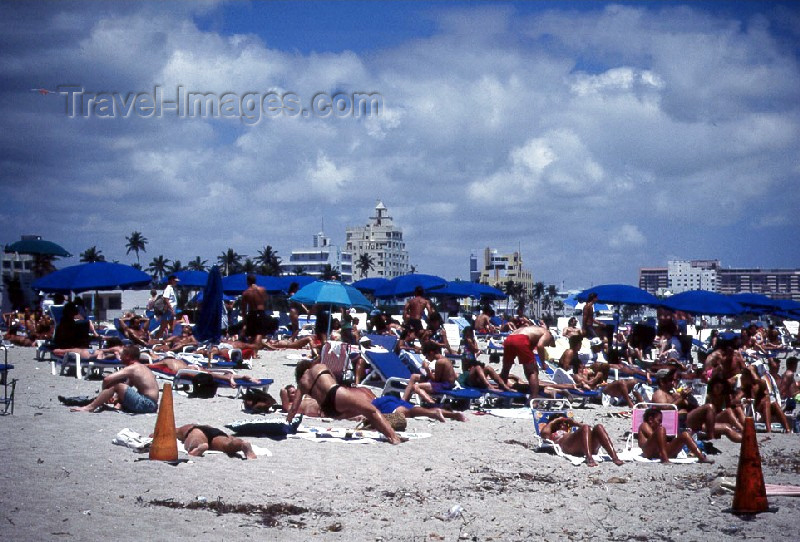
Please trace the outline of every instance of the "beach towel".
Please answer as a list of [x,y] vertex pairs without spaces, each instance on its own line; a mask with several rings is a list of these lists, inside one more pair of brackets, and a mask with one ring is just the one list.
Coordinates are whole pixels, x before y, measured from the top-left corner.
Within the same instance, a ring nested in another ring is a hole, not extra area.
[[[146,453],[148,452],[153,439],[149,437],[144,437],[128,428],[123,428],[112,440],[112,444],[123,446],[129,448],[138,453]],[[266,448],[260,447],[251,443],[251,447],[257,456],[264,456],[271,457],[272,453]],[[177,443],[179,453],[189,454],[184,447],[182,442]],[[224,452],[213,450],[207,450],[204,454],[221,454]],[[237,452],[237,456],[244,458],[244,456],[241,452]]]
[[[374,431],[357,430],[338,428],[309,428],[298,430],[297,434],[289,435],[289,438],[297,438],[319,443],[326,442],[332,442],[350,444],[367,444],[385,441],[385,437],[380,432]],[[430,433],[401,432],[397,432],[398,436],[403,439],[414,440],[432,437]]]
[[508,408],[488,409],[484,409],[484,412],[491,415],[502,418],[519,419],[530,419],[531,413],[531,409],[526,407],[524,408]]

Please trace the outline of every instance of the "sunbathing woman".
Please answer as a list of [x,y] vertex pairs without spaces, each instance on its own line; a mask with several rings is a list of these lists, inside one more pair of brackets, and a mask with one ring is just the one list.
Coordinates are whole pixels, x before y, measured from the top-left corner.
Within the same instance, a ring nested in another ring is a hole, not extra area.
[[717,375],[711,379],[708,383],[706,399],[706,403],[712,405],[716,413],[716,421],[729,424],[739,431],[743,431],[745,417],[741,402],[734,401],[733,392],[729,383],[723,376]]
[[[593,457],[601,447],[607,451],[614,464],[619,466],[623,464],[615,451],[605,428],[600,424],[593,427],[587,424],[580,423],[571,418],[565,417],[559,417],[549,422],[540,432],[542,439],[549,439],[560,447],[563,452],[572,455],[586,458],[586,464],[591,467],[598,466]],[[576,427],[577,431],[571,431],[571,427]]]
[[295,372],[298,389],[297,393],[287,415],[287,423],[291,423],[294,416],[298,411],[304,396],[309,395],[315,399],[319,404],[323,413],[327,416],[348,418],[363,415],[371,425],[383,434],[391,444],[398,444],[402,441],[383,417],[379,411],[364,394],[339,385],[328,368],[324,365],[307,360],[303,360],[297,364]]
[[657,409],[651,408],[646,410],[643,416],[643,421],[639,428],[637,435],[638,444],[647,459],[659,459],[663,463],[668,463],[670,458],[675,458],[684,446],[688,447],[701,463],[713,463],[698,448],[688,431],[682,431],[677,437],[670,441],[667,440],[666,431],[662,425],[662,412]]
[[232,457],[241,451],[247,459],[258,459],[249,442],[230,436],[221,430],[207,425],[188,424],[175,429],[177,439],[184,443],[184,447],[189,455],[196,456],[201,456],[208,450],[223,452]]
[[755,376],[749,368],[743,371],[740,377],[739,382],[740,386],[736,396],[737,400],[743,401],[747,400],[751,401],[756,412],[760,414],[766,426],[766,432],[771,434],[771,426],[774,415],[787,433],[792,433],[792,428],[779,404],[774,399],[770,393],[766,382],[762,379]]
[[266,340],[268,339],[262,340],[263,348],[267,350],[276,350],[293,349],[310,348],[312,352],[312,356],[316,356],[315,347],[314,349],[315,342],[314,338],[310,336],[305,336],[294,340]]

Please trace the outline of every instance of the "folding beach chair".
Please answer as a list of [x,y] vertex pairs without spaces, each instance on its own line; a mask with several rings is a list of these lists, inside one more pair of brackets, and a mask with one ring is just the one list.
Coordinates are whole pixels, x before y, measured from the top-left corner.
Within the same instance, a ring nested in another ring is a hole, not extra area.
[[574,417],[574,413],[570,410],[568,401],[561,399],[551,399],[535,398],[530,401],[531,412],[533,417],[535,433],[535,438],[538,442],[538,451],[548,451],[555,446],[553,442],[542,438],[541,433],[542,429],[552,420],[559,417]]
[[0,383],[3,387],[3,396],[0,400],[0,403],[3,407],[2,415],[13,414],[14,408],[15,389],[17,381],[16,379],[9,379],[9,371],[15,367],[8,363],[8,346],[0,346],[4,353],[4,360],[2,364],[0,364]]
[[329,341],[322,346],[320,357],[321,363],[327,366],[331,373],[336,379],[339,385],[348,380],[352,380],[352,366],[351,361],[354,354],[356,358],[360,353],[352,345],[339,341]]
[[662,416],[662,425],[666,432],[667,437],[673,437],[678,435],[679,428],[678,409],[676,405],[664,403],[637,403],[634,407],[632,415],[632,434],[635,435],[643,421],[645,411],[649,408],[655,408],[661,410]]
[[[102,375],[106,370],[115,371],[124,368],[124,364],[120,360],[114,359],[82,359],[77,352],[67,352],[63,357],[59,358],[51,354],[50,362],[52,375],[60,374],[63,377],[69,369],[74,369],[76,379],[85,379],[91,375]],[[60,370],[56,371],[59,366]]]

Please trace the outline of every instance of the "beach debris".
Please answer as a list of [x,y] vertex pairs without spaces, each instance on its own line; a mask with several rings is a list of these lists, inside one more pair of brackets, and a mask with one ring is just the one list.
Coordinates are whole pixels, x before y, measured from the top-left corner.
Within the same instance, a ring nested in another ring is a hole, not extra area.
[[[238,504],[226,503],[220,498],[210,501],[205,497],[199,497],[191,502],[185,503],[171,499],[157,499],[149,501],[136,501],[150,505],[176,509],[195,510],[202,510],[214,512],[218,515],[231,514],[240,514],[250,516],[260,516],[261,524],[268,527],[276,527],[280,525],[280,519],[285,516],[299,516],[307,513],[311,510],[306,508],[287,503],[261,504],[252,504],[248,503]],[[306,523],[287,517],[287,523],[295,527],[304,528]],[[329,516],[330,513],[315,509],[315,514]]]
[[335,522],[327,527],[327,530],[331,532],[338,532],[342,531],[343,527],[343,525],[339,522]]
[[628,482],[628,480],[627,479],[615,476],[612,476],[612,477],[608,479],[606,483],[613,484],[624,484]]
[[464,509],[461,505],[455,503],[449,510],[445,517],[448,521],[456,519],[462,516]]

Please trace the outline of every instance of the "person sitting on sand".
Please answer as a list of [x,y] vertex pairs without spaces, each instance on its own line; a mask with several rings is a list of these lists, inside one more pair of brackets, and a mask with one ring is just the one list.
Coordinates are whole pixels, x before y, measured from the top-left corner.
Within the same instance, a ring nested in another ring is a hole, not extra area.
[[688,447],[701,463],[713,463],[699,449],[688,431],[683,431],[675,438],[668,441],[665,429],[662,425],[662,414],[660,410],[654,408],[650,408],[645,411],[642,422],[637,433],[637,442],[643,453],[643,456],[649,459],[659,459],[663,463],[668,463],[670,458],[675,458],[684,446]]
[[710,380],[707,385],[706,403],[712,405],[716,413],[716,422],[728,423],[738,431],[743,431],[745,416],[741,403],[735,400],[732,388],[727,380],[720,375],[716,375]]
[[[420,374],[412,374],[403,395],[403,400],[408,401],[413,393],[417,393],[422,403],[435,403],[430,394],[438,394],[453,388],[457,379],[456,373],[451,361],[441,354],[437,343],[427,342],[422,345],[422,351],[425,361]],[[432,372],[428,363],[435,362],[434,370]]]
[[761,415],[762,419],[766,426],[766,432],[771,434],[771,428],[773,416],[779,421],[787,433],[792,433],[792,428],[780,406],[774,399],[770,393],[767,383],[762,379],[753,374],[751,367],[743,371],[739,379],[739,388],[735,399],[742,402],[747,401],[751,402],[755,411]]
[[[623,463],[618,456],[603,425],[599,424],[593,427],[587,424],[582,424],[571,418],[563,416],[551,420],[540,432],[540,436],[544,439],[549,439],[560,447],[563,452],[572,455],[586,458],[586,464],[591,467],[598,466],[593,457],[601,447],[606,450],[615,465],[622,465]],[[572,426],[578,429],[572,432]]]
[[258,459],[250,443],[242,439],[230,436],[221,430],[207,425],[189,424],[176,428],[176,438],[183,443],[188,455],[200,457],[207,451],[221,451],[232,457],[239,452],[243,453],[246,459]]
[[369,421],[371,425],[383,434],[391,444],[398,444],[402,441],[382,416],[379,410],[363,394],[339,385],[327,367],[323,364],[309,360],[304,360],[297,363],[295,374],[298,387],[298,391],[287,414],[287,423],[291,423],[301,404],[304,396],[309,395],[319,403],[322,412],[328,417],[343,417],[347,418],[362,415]]
[[674,404],[679,408],[679,420],[681,427],[695,431],[705,431],[709,439],[713,440],[725,435],[732,441],[738,443],[742,440],[741,434],[728,424],[716,422],[716,412],[712,404],[698,405],[692,394],[690,389],[675,390],[675,371],[663,369],[657,373],[658,383],[658,388],[653,395],[652,402]]
[[162,370],[171,374],[176,374],[178,371],[186,369],[210,373],[216,380],[226,380],[232,389],[237,387],[236,380],[244,380],[248,382],[259,382],[259,380],[249,375],[233,373],[229,371],[216,371],[197,365],[188,363],[180,359],[174,358],[165,358],[145,366],[151,369]]
[[157,412],[159,389],[155,376],[146,366],[139,363],[139,348],[134,345],[127,345],[122,348],[121,359],[125,368],[106,376],[103,380],[101,392],[93,401],[84,407],[71,409],[72,411],[93,412],[100,407],[114,400],[115,407],[130,413],[152,413]]

